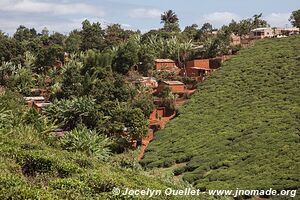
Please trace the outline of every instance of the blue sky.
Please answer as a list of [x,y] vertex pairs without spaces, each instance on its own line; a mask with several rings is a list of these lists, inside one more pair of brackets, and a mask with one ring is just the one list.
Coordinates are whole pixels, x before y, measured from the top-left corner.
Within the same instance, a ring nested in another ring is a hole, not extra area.
[[181,29],[196,22],[199,26],[206,22],[210,22],[217,28],[224,24],[228,23],[233,19],[238,20],[250,17],[256,14],[263,13],[263,18],[267,20],[272,26],[278,26],[285,27],[286,25],[290,26],[288,19],[292,11],[300,8],[300,0],[253,0],[249,1],[243,0],[84,0],[0,0],[0,30],[10,34],[13,33],[20,24],[30,27],[33,27],[40,31],[46,26],[50,31],[57,31],[63,33],[67,33],[71,30],[80,28],[82,20],[87,19],[94,22],[98,21],[105,26],[109,24],[116,23],[121,24],[123,28],[136,30],[138,29],[144,32],[154,28],[159,28],[163,26],[160,23],[160,16],[162,12],[171,9],[176,12],[180,20]]

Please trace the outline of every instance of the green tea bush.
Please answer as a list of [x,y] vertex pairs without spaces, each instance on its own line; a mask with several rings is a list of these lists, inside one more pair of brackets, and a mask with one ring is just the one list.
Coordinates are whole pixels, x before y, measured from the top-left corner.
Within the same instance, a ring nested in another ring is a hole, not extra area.
[[162,167],[169,167],[175,164],[174,160],[170,159],[165,159],[162,165]]
[[254,46],[241,51],[198,86],[198,90],[192,97],[187,104],[179,110],[179,115],[169,123],[165,129],[157,132],[155,140],[148,146],[144,156],[140,163],[144,168],[154,168],[168,166],[173,163],[186,163],[186,167],[173,170],[175,175],[182,174],[184,180],[203,190],[219,188],[224,189],[241,188],[252,189],[263,188],[300,189],[298,168],[300,168],[299,153],[300,95],[300,70],[299,66],[300,36],[293,36],[282,39],[274,39],[258,41]]
[[138,153],[138,151],[128,151],[121,154],[118,154],[112,157],[111,158],[109,161],[111,164],[112,165],[119,168],[127,169],[138,170],[142,170],[142,168],[140,164],[137,159]]
[[174,175],[177,176],[183,174],[186,170],[187,167],[185,166],[183,167],[177,168],[173,170]]
[[44,157],[40,157],[36,156],[36,157],[29,156],[26,156],[18,158],[18,162],[22,167],[22,171],[24,175],[28,176],[32,176],[36,173],[46,173],[52,171],[52,161],[49,159]]

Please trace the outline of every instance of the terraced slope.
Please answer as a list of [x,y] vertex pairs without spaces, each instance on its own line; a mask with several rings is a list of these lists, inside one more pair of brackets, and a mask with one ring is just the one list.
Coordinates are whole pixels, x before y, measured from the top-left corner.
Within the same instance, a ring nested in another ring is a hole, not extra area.
[[291,189],[300,188],[300,70],[300,36],[281,39],[273,39],[257,42],[253,47],[243,50],[198,87],[198,91],[192,98],[189,104],[180,110],[180,115],[169,123],[167,128],[157,133],[156,139],[149,145],[145,155],[141,162],[146,168],[163,167],[169,167],[176,163],[186,163],[186,165],[174,170],[175,175],[183,174],[183,179],[202,189],[233,189],[237,188],[258,189]]

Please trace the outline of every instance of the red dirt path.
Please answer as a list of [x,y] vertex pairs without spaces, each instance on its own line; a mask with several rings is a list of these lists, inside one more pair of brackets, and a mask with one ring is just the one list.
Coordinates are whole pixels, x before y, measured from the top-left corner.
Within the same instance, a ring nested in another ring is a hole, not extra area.
[[[146,149],[150,142],[154,139],[155,135],[155,132],[150,128],[149,127],[147,135],[143,138],[142,139],[142,143],[140,152],[137,159],[140,160],[141,160],[144,155]],[[149,120],[149,124],[159,124],[161,129],[164,129],[166,125],[171,119],[175,117],[176,113],[175,113],[168,117],[164,117],[160,120]]]

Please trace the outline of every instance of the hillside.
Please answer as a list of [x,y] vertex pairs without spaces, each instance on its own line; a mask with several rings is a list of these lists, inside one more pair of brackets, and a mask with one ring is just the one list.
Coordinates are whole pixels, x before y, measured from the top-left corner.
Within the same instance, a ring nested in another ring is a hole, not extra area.
[[170,122],[164,130],[158,132],[155,139],[148,147],[145,155],[141,162],[146,168],[169,167],[177,163],[186,163],[174,170],[174,175],[182,175],[183,179],[202,189],[233,189],[237,188],[254,189],[300,189],[300,183],[300,103],[300,36],[281,39],[271,39],[257,42],[253,47],[243,50],[205,81],[199,85],[197,93],[193,96],[188,104],[180,110],[180,115]]
[[[51,136],[50,129],[47,119],[40,116],[36,119],[31,110],[26,107],[22,98],[18,95],[7,91],[6,94],[0,94],[0,199],[89,199],[137,199],[135,198],[127,198],[123,196],[116,196],[112,194],[113,187],[117,187],[125,190],[125,188],[136,189],[165,189],[169,187],[176,188],[184,188],[183,184],[177,184],[163,180],[150,174],[146,173],[138,166],[137,162],[132,161],[129,156],[125,154],[117,155],[104,162],[92,156],[88,156],[81,152],[71,152],[62,149],[57,145],[61,139]],[[158,196],[157,199],[163,199],[167,197]]]

